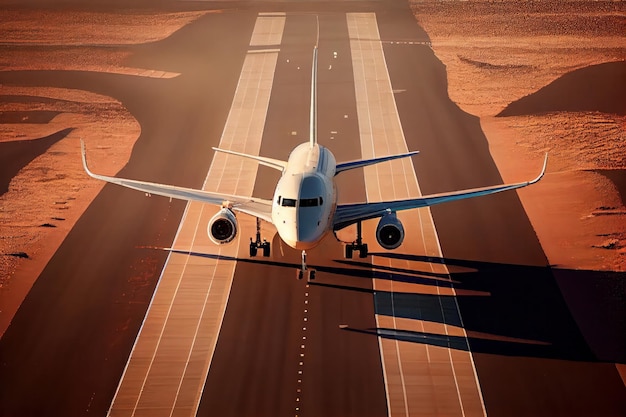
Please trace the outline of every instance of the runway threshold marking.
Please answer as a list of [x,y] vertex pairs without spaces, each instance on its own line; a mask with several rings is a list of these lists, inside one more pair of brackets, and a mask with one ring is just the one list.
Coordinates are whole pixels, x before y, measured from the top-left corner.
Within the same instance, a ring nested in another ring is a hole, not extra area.
[[[436,415],[459,416],[477,416],[486,414],[475,368],[460,315],[453,286],[432,286],[394,282],[390,273],[389,279],[374,279],[377,327],[387,395],[389,416]],[[350,39],[361,144],[363,159],[408,151],[395,101],[378,29],[376,15],[372,13],[347,13],[347,20]],[[417,197],[421,194],[415,171],[409,158],[363,168],[368,202]],[[429,207],[400,213],[399,217],[407,227],[405,243],[401,249],[407,252],[440,258],[442,254]],[[372,265],[433,273],[450,278],[445,264],[418,262],[372,256]],[[464,349],[455,349],[399,340],[397,334],[437,334],[465,338]],[[428,316],[439,320],[406,319],[395,315],[401,309],[411,308],[420,317],[420,309],[430,309]],[[407,305],[407,295],[414,295],[408,298],[413,304],[422,294],[437,295],[437,304]],[[414,225],[419,225],[421,236],[414,236]],[[370,223],[363,228],[373,235],[373,227]]]
[[[219,333],[232,283],[236,262],[171,252],[168,258],[110,408],[108,416],[196,416]],[[252,154],[259,153],[278,54],[278,50],[269,48],[264,51],[250,50],[245,59],[231,108],[224,128],[219,147]],[[246,240],[237,238],[234,244],[219,247],[212,244],[207,236],[206,225],[217,209],[192,201],[187,206],[173,244],[173,249],[236,257],[240,248],[248,246]],[[202,189],[228,194],[251,195],[256,178],[258,165],[231,155],[216,152]],[[285,15],[276,14],[269,16],[258,16],[249,45],[275,47],[281,43],[285,19]],[[238,216],[242,230],[254,230],[254,221],[246,216]]]

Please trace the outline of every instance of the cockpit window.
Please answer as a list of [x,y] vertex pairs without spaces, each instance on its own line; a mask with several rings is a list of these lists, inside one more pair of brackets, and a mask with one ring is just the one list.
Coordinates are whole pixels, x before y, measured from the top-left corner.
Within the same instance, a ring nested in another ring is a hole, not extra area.
[[318,198],[307,198],[305,199],[300,199],[300,207],[313,207],[318,206],[319,201]]
[[282,200],[282,206],[285,207],[296,207],[296,201],[298,201],[294,199],[284,198]]

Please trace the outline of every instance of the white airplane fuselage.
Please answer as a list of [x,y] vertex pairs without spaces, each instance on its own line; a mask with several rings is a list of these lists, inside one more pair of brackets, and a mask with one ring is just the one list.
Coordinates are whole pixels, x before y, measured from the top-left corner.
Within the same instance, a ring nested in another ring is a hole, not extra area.
[[277,184],[272,204],[272,219],[279,235],[284,242],[295,249],[306,250],[315,247],[332,228],[333,224],[333,216],[336,208],[337,200],[336,188],[334,180],[336,168],[336,160],[331,151],[320,145],[306,142],[296,147],[290,154],[286,168]]

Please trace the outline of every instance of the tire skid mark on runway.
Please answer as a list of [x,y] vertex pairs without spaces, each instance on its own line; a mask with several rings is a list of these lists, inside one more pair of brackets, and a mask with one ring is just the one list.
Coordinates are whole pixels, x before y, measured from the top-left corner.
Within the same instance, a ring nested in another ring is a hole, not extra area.
[[[194,415],[197,411],[225,311],[235,268],[235,262],[219,260],[219,256],[236,257],[240,247],[246,246],[238,237],[233,245],[214,247],[200,226],[206,225],[212,213],[202,204],[193,202],[188,204],[174,242],[174,248],[186,248],[190,251],[217,254],[217,260],[178,253],[170,253],[140,332],[121,380],[109,412],[110,416],[127,415],[173,416],[181,414]],[[246,55],[239,81],[219,146],[228,149],[255,154],[259,151],[278,53],[274,50],[264,51],[255,50]],[[228,155],[216,153],[203,186],[205,190],[230,194],[251,195],[254,186],[258,164],[244,164]],[[250,46],[273,46],[280,44],[285,16],[258,16]],[[250,223],[245,218],[240,223]]]
[[[485,415],[485,409],[470,350],[460,353],[449,348],[407,342],[394,335],[399,331],[409,331],[398,326],[397,314],[398,308],[396,298],[397,293],[416,293],[416,287],[395,281],[390,272],[387,280],[375,279],[374,283],[377,312],[376,318],[387,394],[389,416],[424,414],[467,415]],[[350,35],[363,157],[370,158],[395,153],[408,152],[395,102],[374,13],[347,13]],[[408,159],[365,168],[364,173],[369,201],[415,197],[421,195],[413,166]],[[453,288],[437,286],[434,294],[431,286],[429,292],[438,297],[438,309],[429,313],[440,318],[443,324],[422,320],[415,323],[421,333],[442,333],[446,336],[460,332],[467,342]],[[403,250],[441,258],[441,250],[429,209],[425,208],[397,214],[405,225],[420,225],[420,239],[412,235],[413,231],[407,228],[407,237]],[[388,266],[390,271],[400,267],[406,270],[428,270],[434,274],[449,274],[444,264],[410,262],[406,260],[387,259],[374,256],[371,263]],[[456,317],[451,317],[444,305],[442,296],[453,296]],[[461,326],[449,326],[449,319],[460,322]],[[421,306],[410,305],[411,310],[422,310]],[[460,385],[459,373],[462,373],[464,385]],[[371,224],[363,226],[366,230],[374,228]],[[473,378],[466,377],[470,370]],[[383,330],[386,337],[380,337]]]

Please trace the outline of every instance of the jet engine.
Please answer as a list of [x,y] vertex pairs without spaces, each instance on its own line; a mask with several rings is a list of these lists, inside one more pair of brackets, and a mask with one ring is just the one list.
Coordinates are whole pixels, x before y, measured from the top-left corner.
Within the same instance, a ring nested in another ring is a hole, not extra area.
[[389,212],[382,217],[379,222],[376,231],[376,237],[379,244],[385,249],[390,250],[398,248],[402,243],[404,239],[404,229],[402,224],[397,217],[395,212]]
[[227,208],[222,208],[219,212],[214,215],[209,222],[207,230],[209,238],[216,244],[225,244],[231,242],[236,237],[237,231],[237,221],[234,212]]

